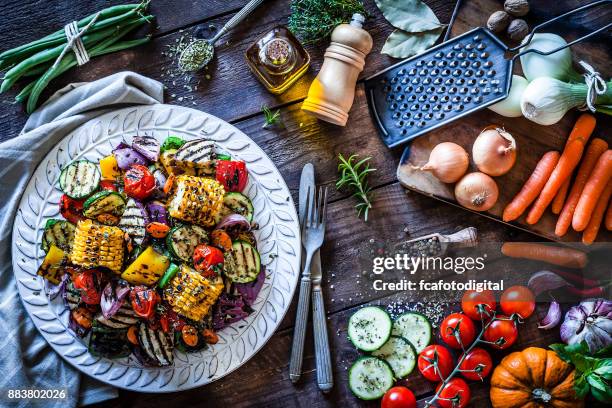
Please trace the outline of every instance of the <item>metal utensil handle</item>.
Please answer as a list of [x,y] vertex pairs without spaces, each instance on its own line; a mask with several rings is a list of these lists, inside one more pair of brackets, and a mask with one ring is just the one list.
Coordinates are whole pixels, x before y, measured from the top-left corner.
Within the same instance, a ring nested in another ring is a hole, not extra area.
[[[514,52],[527,45],[532,41],[533,37],[538,30],[568,16],[584,10],[604,4],[612,4],[612,0],[601,0],[577,8],[569,11],[554,18],[540,24],[533,28],[527,38],[527,41],[523,44],[509,49],[510,52]],[[549,55],[571,46],[577,43],[593,36],[611,27],[612,27],[612,22],[594,31],[585,35],[555,49],[545,52],[535,49],[529,49],[512,56],[512,61],[517,58],[530,52],[536,53],[540,55]]]
[[255,8],[261,4],[265,0],[251,0],[223,26],[211,40],[212,45],[223,35],[232,29],[245,19]]
[[303,359],[304,346],[308,315],[309,311],[309,307],[311,287],[311,283],[310,276],[306,276],[301,278],[300,288],[296,318],[291,354],[289,369],[289,374],[290,378],[293,383],[297,382],[300,378]]
[[313,321],[315,348],[315,353],[317,373],[317,382],[319,387],[323,392],[327,392],[331,390],[333,386],[333,378],[330,349],[326,322],[326,318],[322,292],[320,286],[314,288],[312,293],[313,309]]

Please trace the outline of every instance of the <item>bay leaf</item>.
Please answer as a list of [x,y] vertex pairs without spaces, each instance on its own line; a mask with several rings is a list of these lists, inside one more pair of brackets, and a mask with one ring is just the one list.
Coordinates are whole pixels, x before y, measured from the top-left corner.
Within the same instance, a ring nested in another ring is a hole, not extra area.
[[386,19],[396,28],[409,32],[421,32],[430,31],[443,26],[432,10],[426,4],[420,0],[375,0],[376,4],[383,14]]
[[396,30],[389,35],[381,51],[383,53],[395,58],[405,58],[419,54],[431,47],[437,40],[443,31],[442,27],[427,31],[415,33],[411,33],[400,30]]

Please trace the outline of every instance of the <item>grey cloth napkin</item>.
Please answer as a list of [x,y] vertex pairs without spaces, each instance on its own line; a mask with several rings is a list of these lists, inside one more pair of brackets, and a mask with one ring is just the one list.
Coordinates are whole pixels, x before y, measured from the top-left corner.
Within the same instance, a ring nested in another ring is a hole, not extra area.
[[79,372],[54,352],[37,330],[25,310],[19,297],[12,269],[11,242],[13,221],[22,193],[36,167],[49,150],[68,133],[80,125],[108,111],[131,105],[163,103],[163,84],[132,72],[121,72],[90,83],[71,84],[59,91],[31,116],[19,136],[0,144],[0,374],[0,406],[34,406],[30,400],[10,401],[6,399],[6,390],[36,388],[51,389],[66,388],[67,400],[41,401],[38,405],[48,407],[72,407],[89,404],[116,397],[118,393],[116,389],[86,376],[82,378]]

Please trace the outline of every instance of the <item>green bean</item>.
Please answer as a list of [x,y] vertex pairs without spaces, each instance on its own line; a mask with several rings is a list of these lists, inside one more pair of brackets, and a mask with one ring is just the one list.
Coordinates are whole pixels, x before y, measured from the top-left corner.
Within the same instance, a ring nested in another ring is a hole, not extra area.
[[[49,68],[38,80],[34,86],[28,100],[26,108],[28,114],[32,113],[36,108],[39,97],[42,92],[50,82],[51,80],[60,75],[77,64],[75,54],[67,54],[65,58],[55,67]],[[142,24],[132,24],[122,29],[114,36],[108,38],[97,45],[90,51],[90,56],[94,57],[95,56],[104,54],[104,51],[130,32],[139,27]]]
[[27,85],[27,86],[23,88],[19,94],[15,97],[15,101],[20,103],[25,101],[25,99],[29,96],[37,81],[36,80],[31,82]]
[[38,76],[42,74],[49,68],[51,64],[41,64],[27,71],[23,74],[23,78],[24,77]]
[[[2,53],[0,59],[5,60],[4,64],[0,65],[0,69],[5,68],[7,64],[16,62],[15,60],[26,57],[41,50],[54,46],[66,43],[66,38],[64,30],[59,30],[51,35]],[[87,32],[92,33],[113,25],[120,23],[124,20],[141,13],[147,7],[149,2],[147,1],[137,4],[110,7],[101,11],[99,19],[90,28]],[[95,14],[84,19],[79,22],[79,29],[91,22]],[[117,13],[122,11],[122,15]]]
[[[54,60],[59,56],[66,45],[61,45],[35,54],[22,61],[5,73],[4,79],[0,87],[0,93],[4,92],[12,87],[20,77],[24,75],[30,68],[47,61]],[[86,48],[90,48],[94,44],[115,33],[123,27],[121,25],[117,27],[113,27],[98,31],[98,32],[84,35],[82,39]],[[143,24],[148,21],[146,17],[141,17],[130,23],[138,23]]]

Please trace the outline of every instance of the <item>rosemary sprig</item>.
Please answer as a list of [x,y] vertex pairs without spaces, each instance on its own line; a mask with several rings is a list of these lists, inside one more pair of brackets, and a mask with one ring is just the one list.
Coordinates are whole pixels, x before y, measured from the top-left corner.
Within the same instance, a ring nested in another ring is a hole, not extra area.
[[337,156],[339,160],[338,169],[340,176],[336,183],[337,189],[347,186],[354,190],[353,196],[357,198],[360,202],[355,206],[358,216],[364,215],[364,221],[367,221],[370,208],[372,208],[370,188],[367,182],[368,174],[375,171],[375,168],[371,168],[369,163],[370,157],[365,158],[357,161],[358,155],[353,154],[346,160],[341,153]]
[[292,0],[291,5],[291,14],[289,18],[288,25],[289,29],[301,39],[304,44],[312,44],[326,39],[337,25],[349,22],[353,13],[359,13],[367,17],[367,13],[363,5],[361,0]]
[[261,108],[265,118],[265,122],[262,128],[266,128],[270,126],[274,125],[280,122],[280,109],[275,112],[272,112],[267,106],[263,105],[262,104],[262,108]]

